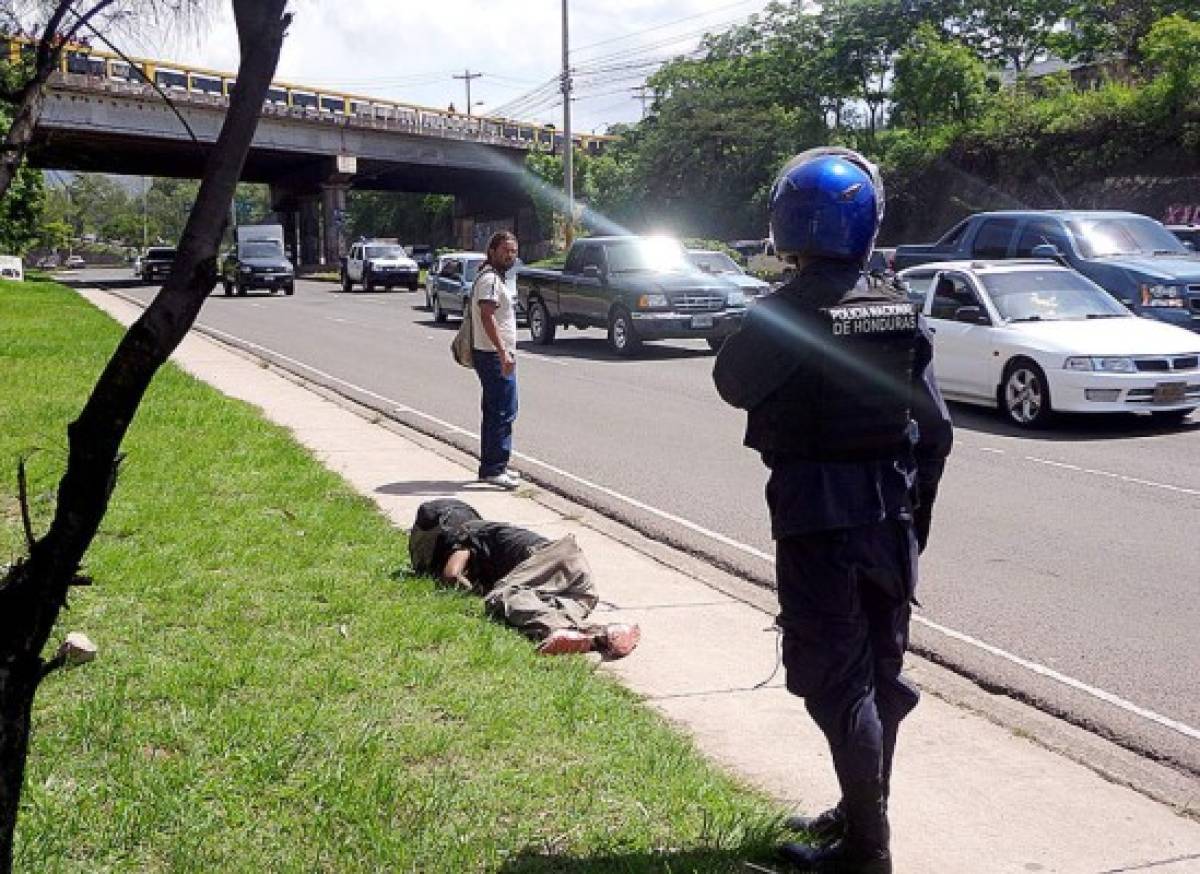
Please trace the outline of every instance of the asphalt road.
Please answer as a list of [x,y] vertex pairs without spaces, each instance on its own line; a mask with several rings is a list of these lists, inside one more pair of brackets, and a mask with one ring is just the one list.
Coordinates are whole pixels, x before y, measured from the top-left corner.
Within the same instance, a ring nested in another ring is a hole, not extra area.
[[[1171,430],[1134,418],[1073,418],[1042,434],[1019,433],[986,409],[954,406],[958,440],[944,480],[931,544],[924,558],[914,641],[920,651],[1156,757],[1200,774],[1200,566],[1196,559],[1200,514],[1200,413]],[[516,427],[517,467],[601,509],[762,580],[771,578],[771,547],[762,493],[766,475],[756,455],[741,446],[743,417],[720,402],[711,386],[712,355],[701,341],[649,344],[640,360],[617,360],[607,351],[602,332],[566,330],[550,348],[523,343],[518,364],[522,410]],[[397,417],[456,439],[478,430],[478,387],[474,374],[453,364],[448,348],[456,322],[437,326],[424,308],[424,293],[339,293],[331,283],[298,282],[296,296],[211,297],[199,322],[319,371],[310,374],[402,408]],[[127,293],[147,301],[153,290],[136,288]]]

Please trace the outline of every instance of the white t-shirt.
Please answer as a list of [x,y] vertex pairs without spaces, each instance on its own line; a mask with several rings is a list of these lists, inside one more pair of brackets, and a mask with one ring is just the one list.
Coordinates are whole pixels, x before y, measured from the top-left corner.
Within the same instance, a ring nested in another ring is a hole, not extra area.
[[491,301],[497,304],[495,319],[500,338],[509,353],[515,354],[517,341],[517,331],[514,292],[512,288],[492,268],[486,267],[481,269],[472,286],[471,295],[471,308],[473,345],[475,349],[483,351],[497,351],[482,326],[479,308],[480,301]]

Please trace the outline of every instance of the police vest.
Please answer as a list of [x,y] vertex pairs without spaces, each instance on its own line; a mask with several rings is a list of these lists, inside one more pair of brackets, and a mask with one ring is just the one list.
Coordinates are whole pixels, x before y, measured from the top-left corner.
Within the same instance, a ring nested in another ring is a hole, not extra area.
[[800,299],[789,309],[789,333],[795,336],[796,357],[790,377],[759,406],[749,412],[746,443],[766,455],[816,461],[864,461],[892,459],[907,446],[917,338],[917,309],[904,296],[860,283],[830,307],[815,307]]

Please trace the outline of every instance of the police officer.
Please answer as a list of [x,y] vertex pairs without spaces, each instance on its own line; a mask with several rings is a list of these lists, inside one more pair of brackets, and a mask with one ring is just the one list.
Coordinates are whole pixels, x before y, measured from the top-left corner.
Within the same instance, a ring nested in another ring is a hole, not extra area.
[[783,167],[770,194],[770,224],[776,250],[797,267],[791,281],[752,307],[741,330],[725,343],[715,364],[714,381],[724,401],[749,412],[745,444],[759,452],[770,472],[766,493],[777,550],[778,615],[788,690],[804,699],[806,708],[827,739],[842,794],[838,805],[814,818],[794,816],[787,822],[812,842],[783,844],[781,856],[808,871],[891,874],[887,805],[892,762],[899,723],[918,703],[917,689],[901,675],[916,581],[917,555],[927,539],[932,505],[952,437],[951,421],[932,374],[930,337],[913,304],[895,287],[867,280],[862,273],[884,212],[883,187],[876,168],[853,150],[822,148],[799,154]]

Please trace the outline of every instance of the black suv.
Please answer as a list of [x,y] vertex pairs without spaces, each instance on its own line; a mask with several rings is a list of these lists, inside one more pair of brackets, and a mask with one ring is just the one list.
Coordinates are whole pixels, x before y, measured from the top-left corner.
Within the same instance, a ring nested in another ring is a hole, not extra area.
[[294,294],[295,286],[294,268],[285,255],[282,243],[276,240],[262,239],[240,242],[226,254],[222,264],[221,281],[225,295],[245,295],[251,289],[263,289],[274,293],[280,291],[289,296]]
[[176,256],[176,249],[168,247],[150,247],[141,260],[141,278],[147,282],[152,282],[166,279],[170,273]]

